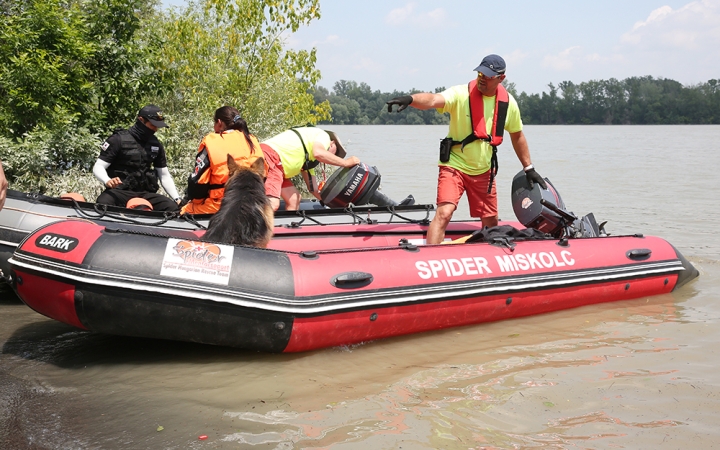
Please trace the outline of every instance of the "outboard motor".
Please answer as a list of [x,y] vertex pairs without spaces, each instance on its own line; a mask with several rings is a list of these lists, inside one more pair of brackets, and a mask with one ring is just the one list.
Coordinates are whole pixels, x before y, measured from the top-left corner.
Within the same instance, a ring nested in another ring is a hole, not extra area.
[[522,170],[513,178],[511,195],[513,210],[518,220],[527,228],[534,228],[557,238],[564,237],[594,237],[601,236],[606,234],[603,228],[604,224],[598,226],[593,214],[591,213],[579,219],[573,214],[565,210],[565,205],[556,189],[548,178],[544,178],[548,189],[544,189],[536,182],[531,190],[525,174]]
[[321,198],[324,204],[332,208],[343,208],[351,204],[358,206],[369,204],[380,206],[407,206],[415,204],[414,196],[410,195],[398,204],[379,191],[381,176],[376,167],[361,163],[350,168],[342,168],[337,170],[329,177],[321,191]]

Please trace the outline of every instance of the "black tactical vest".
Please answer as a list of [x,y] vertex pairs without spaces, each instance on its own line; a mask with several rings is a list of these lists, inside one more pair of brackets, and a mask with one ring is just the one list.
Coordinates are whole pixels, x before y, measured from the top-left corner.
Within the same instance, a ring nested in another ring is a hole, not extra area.
[[[119,177],[123,183],[117,188],[121,189],[142,192],[149,192],[156,193],[159,187],[157,174],[153,166],[153,161],[157,156],[161,145],[155,136],[147,141],[144,146],[138,142],[127,130],[117,130],[113,133],[119,135],[121,143],[121,150],[116,159],[110,166],[107,171],[110,178]],[[156,147],[158,149],[154,153],[152,147]]]

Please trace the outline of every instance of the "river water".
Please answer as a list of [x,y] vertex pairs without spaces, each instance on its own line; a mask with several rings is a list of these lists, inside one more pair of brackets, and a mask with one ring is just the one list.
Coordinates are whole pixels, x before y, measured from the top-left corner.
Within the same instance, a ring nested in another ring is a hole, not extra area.
[[[717,412],[720,396],[720,257],[717,196],[720,126],[525,126],[535,168],[556,186],[569,210],[581,216],[592,211],[611,234],[641,233],[666,237],[700,270],[700,278],[672,294],[583,307],[549,314],[371,342],[362,345],[286,355],[262,354],[227,348],[85,333],[38,315],[7,293],[0,301],[0,449],[169,449],[242,448],[263,449],[328,448],[339,449],[600,448],[709,449],[720,445]],[[398,201],[411,193],[420,203],[435,203],[437,143],[445,134],[445,126],[333,126],[349,152],[382,172],[382,192]],[[510,203],[510,180],[521,167],[509,143],[500,147],[498,186],[501,219],[514,219]],[[468,218],[467,205],[462,203],[455,217]]]

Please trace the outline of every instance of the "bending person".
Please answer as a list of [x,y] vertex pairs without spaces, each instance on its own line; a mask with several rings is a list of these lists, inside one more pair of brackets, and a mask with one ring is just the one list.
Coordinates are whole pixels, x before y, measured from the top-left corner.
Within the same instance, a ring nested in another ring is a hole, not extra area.
[[[250,167],[258,158],[263,156],[258,140],[249,131],[246,122],[240,115],[237,109],[229,106],[224,106],[215,110],[214,119],[214,132],[210,133],[204,137],[199,146],[195,167],[188,179],[187,197],[191,200],[182,209],[182,213],[199,214],[213,214],[219,211],[225,191],[224,186],[228,179],[229,173],[227,164],[228,154],[232,155],[237,164],[244,167]],[[267,173],[267,164],[264,171]]]
[[[131,198],[138,197],[149,201],[155,211],[178,211],[180,199],[172,177],[167,167],[167,160],[163,145],[154,134],[159,128],[166,127],[161,109],[154,105],[147,105],[139,111],[135,124],[126,130],[117,130],[103,143],[101,152],[93,168],[94,175],[107,189],[97,197],[96,203],[125,207]],[[157,193],[159,187],[158,180],[172,199]]]
[[321,199],[315,174],[314,169],[320,162],[335,166],[348,168],[359,164],[360,160],[354,156],[345,159],[346,153],[340,141],[333,132],[313,127],[294,127],[260,143],[269,168],[266,183],[266,193],[270,198],[274,211],[279,208],[281,198],[286,201],[286,210],[299,210],[301,195],[290,180],[301,172],[310,192],[317,198]]

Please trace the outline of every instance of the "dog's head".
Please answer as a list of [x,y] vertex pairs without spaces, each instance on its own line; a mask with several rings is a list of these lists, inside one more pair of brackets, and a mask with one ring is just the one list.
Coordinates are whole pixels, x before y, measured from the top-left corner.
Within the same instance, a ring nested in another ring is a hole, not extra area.
[[265,163],[263,157],[258,157],[250,167],[245,167],[238,165],[232,155],[228,154],[227,157],[227,162],[229,177],[231,177],[241,170],[249,170],[259,175],[262,180],[266,179],[265,178]]
[[265,163],[261,156],[249,167],[238,165],[230,154],[227,160],[229,178],[225,185],[224,195],[219,211],[213,216],[208,225],[208,229],[203,238],[208,241],[236,245],[247,245],[265,248],[273,235],[274,215],[270,201],[266,194],[264,185]]

